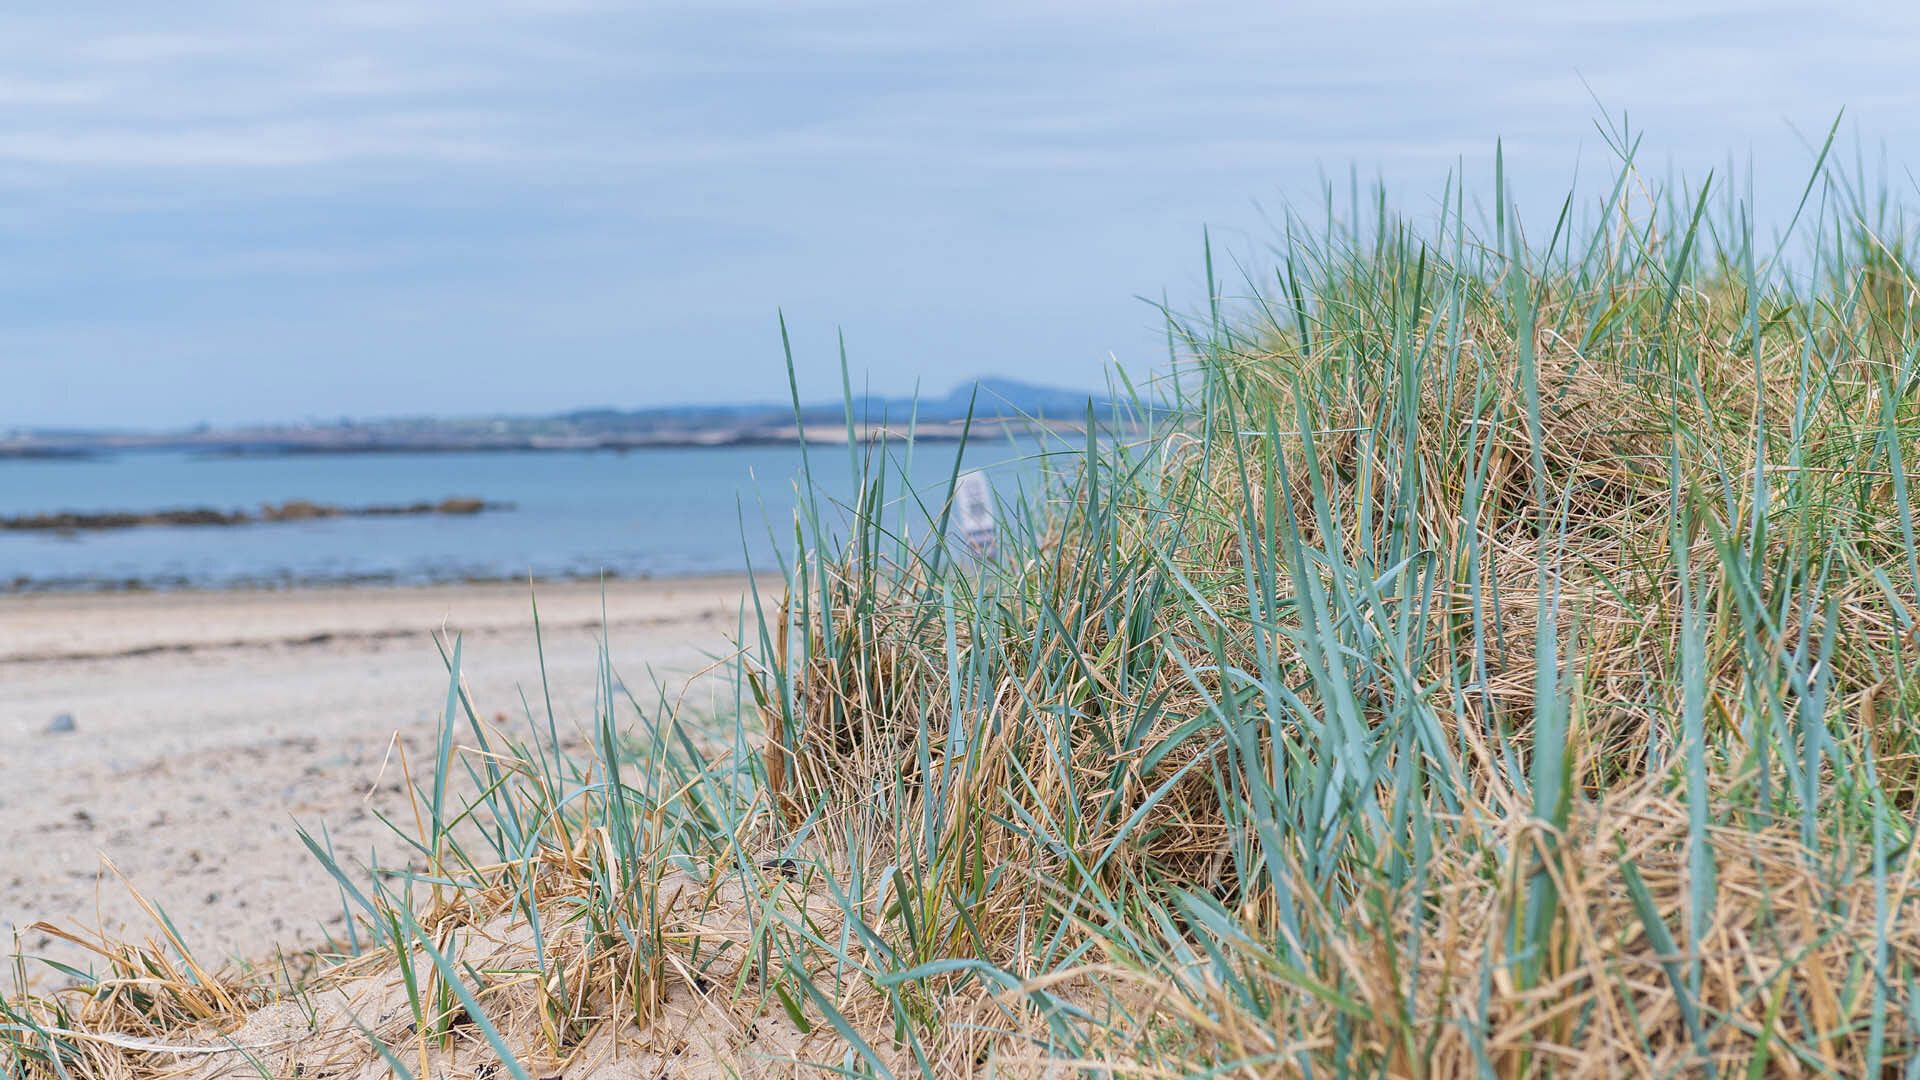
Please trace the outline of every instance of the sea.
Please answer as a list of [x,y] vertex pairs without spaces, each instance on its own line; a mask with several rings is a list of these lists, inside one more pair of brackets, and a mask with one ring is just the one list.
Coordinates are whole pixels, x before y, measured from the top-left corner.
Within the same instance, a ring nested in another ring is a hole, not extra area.
[[929,443],[858,447],[797,445],[578,451],[309,454],[249,457],[146,449],[78,459],[0,460],[0,518],[43,513],[207,508],[250,511],[296,499],[341,506],[412,503],[470,496],[507,505],[481,514],[353,517],[229,526],[153,526],[57,533],[0,530],[0,591],[282,588],[337,584],[412,584],[500,580],[657,577],[774,570],[791,555],[805,474],[812,473],[814,500],[803,515],[834,529],[859,486],[855,465],[870,475],[884,463],[891,513],[908,528],[921,527],[947,499],[957,469],[982,472],[998,499],[1036,488],[1048,447],[1023,439],[969,444]]

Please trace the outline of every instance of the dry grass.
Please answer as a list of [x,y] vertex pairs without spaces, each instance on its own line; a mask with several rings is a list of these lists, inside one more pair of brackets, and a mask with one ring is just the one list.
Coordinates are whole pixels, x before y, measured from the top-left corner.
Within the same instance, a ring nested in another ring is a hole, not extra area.
[[[734,673],[740,723],[700,727],[669,705],[619,700],[609,664],[592,755],[569,760],[536,710],[519,737],[480,721],[454,681],[440,752],[420,790],[417,866],[359,881],[313,845],[362,917],[361,936],[290,989],[198,972],[179,942],[143,951],[103,945],[108,974],[89,987],[8,1004],[11,1067],[27,1076],[258,1075],[234,1052],[188,1062],[126,1041],[247,1042],[275,1022],[293,1037],[255,1052],[266,1075],[658,1076],[675,1072],[1183,1076],[1865,1076],[1915,1065],[1920,912],[1910,816],[1920,799],[1920,568],[1907,482],[1920,441],[1920,359],[1898,221],[1868,217],[1843,183],[1816,184],[1804,264],[1760,260],[1735,202],[1627,203],[1625,178],[1587,233],[1524,246],[1507,217],[1479,236],[1451,208],[1425,239],[1399,224],[1289,238],[1273,298],[1181,328],[1187,371],[1168,375],[1140,435],[1054,454],[1044,498],[1005,505],[1000,554],[976,562],[946,543],[942,507],[921,507],[876,454],[842,528],[831,508],[807,505],[784,604],[757,617]],[[445,780],[459,770],[481,795],[449,802]]]

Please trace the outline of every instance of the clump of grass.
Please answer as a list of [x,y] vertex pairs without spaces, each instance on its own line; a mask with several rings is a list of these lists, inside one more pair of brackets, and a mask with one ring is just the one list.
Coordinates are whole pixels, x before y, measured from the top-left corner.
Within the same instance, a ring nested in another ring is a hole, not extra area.
[[[552,710],[527,706],[521,725],[483,722],[455,676],[409,869],[363,877],[311,840],[361,919],[352,951],[301,986],[315,1033],[270,1063],[428,1075],[498,1058],[509,1075],[578,1075],[614,1056],[661,1068],[880,1075],[1044,1074],[1307,1076],[1868,1075],[1920,1068],[1920,901],[1912,858],[1920,783],[1920,562],[1908,482],[1920,438],[1920,351],[1904,228],[1823,158],[1789,232],[1763,253],[1748,208],[1716,187],[1647,197],[1622,138],[1622,171],[1580,229],[1574,201],[1546,237],[1523,235],[1497,180],[1491,222],[1471,228],[1458,188],[1425,232],[1380,211],[1370,224],[1287,225],[1275,278],[1174,327],[1173,368],[1082,446],[1048,448],[1045,483],[1004,500],[998,555],[975,560],[947,540],[944,504],[902,487],[890,454],[852,449],[853,505],[803,504],[780,597],[755,599],[720,719],[622,696],[610,662],[582,751],[567,754]],[[0,1059],[27,1076],[148,1074],[158,1055],[58,1034],[131,1024],[105,979],[66,998],[24,996],[8,1004]],[[238,1017],[172,1003],[157,1027],[205,1039]],[[166,992],[206,1001],[176,976]]]

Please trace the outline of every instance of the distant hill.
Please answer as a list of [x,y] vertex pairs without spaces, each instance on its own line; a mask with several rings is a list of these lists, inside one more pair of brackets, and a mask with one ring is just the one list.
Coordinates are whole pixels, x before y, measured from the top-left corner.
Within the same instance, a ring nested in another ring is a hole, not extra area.
[[975,410],[976,415],[1001,416],[1021,415],[1052,420],[1083,421],[1090,404],[1096,412],[1107,411],[1111,403],[1103,396],[1082,391],[1042,386],[1002,377],[984,377],[971,384],[957,387],[938,403],[954,419],[963,417],[977,386],[978,400]]
[[[986,377],[959,385],[943,396],[918,398],[857,395],[852,402],[852,415],[858,423],[904,425],[911,419],[930,424],[957,422],[966,419],[970,405],[977,420],[1007,420],[1027,418],[1074,422],[1084,421],[1089,404],[1101,413],[1111,405],[1102,394],[1032,384],[1005,377]],[[555,418],[596,432],[669,429],[702,430],[738,425],[771,426],[793,423],[794,411],[790,404],[763,404],[661,406],[630,410],[595,409],[567,412]],[[843,424],[847,415],[847,403],[835,400],[805,404],[799,412],[806,425]]]

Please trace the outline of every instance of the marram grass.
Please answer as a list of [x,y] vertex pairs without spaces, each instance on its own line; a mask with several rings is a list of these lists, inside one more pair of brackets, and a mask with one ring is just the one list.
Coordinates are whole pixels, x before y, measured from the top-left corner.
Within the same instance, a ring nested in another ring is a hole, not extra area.
[[1630,165],[1588,213],[1572,201],[1553,231],[1523,234],[1497,187],[1491,220],[1475,228],[1456,189],[1422,230],[1386,214],[1312,230],[1290,218],[1273,278],[1174,326],[1174,362],[1108,437],[1050,450],[1044,487],[1004,495],[998,555],[975,561],[945,539],[945,506],[905,490],[887,453],[812,451],[808,469],[852,468],[862,493],[851,508],[802,503],[784,590],[750,602],[721,720],[624,695],[608,662],[597,716],[556,719],[536,693],[519,722],[488,721],[454,676],[407,869],[354,875],[318,833],[308,842],[358,918],[352,937],[298,978],[206,972],[169,933],[149,947],[100,942],[99,972],[68,991],[17,994],[0,1013],[0,1064],[21,1077],[275,1076],[1002,1075],[1491,1077],[1920,1075],[1920,900],[1913,819],[1920,802],[1920,559],[1909,480],[1920,452],[1920,335],[1901,219],[1823,164],[1788,234],[1761,247],[1743,204],[1712,186],[1652,197]]

